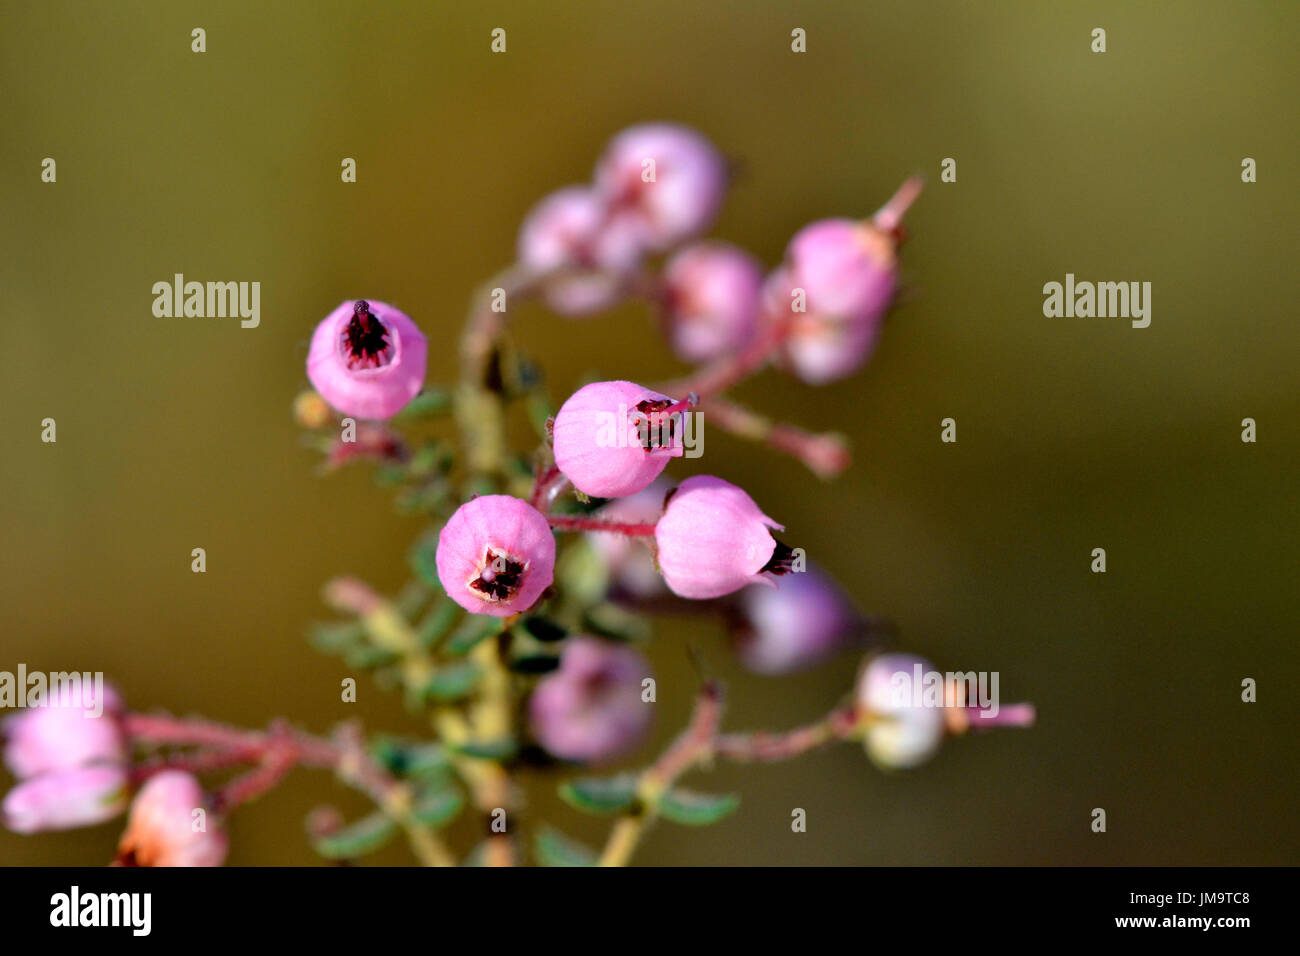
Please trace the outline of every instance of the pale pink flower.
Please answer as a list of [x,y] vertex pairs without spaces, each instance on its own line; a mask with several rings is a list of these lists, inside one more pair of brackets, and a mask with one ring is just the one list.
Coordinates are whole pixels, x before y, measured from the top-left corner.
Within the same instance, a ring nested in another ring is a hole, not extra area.
[[132,802],[126,829],[120,840],[115,863],[122,866],[175,867],[209,867],[222,865],[228,850],[228,841],[222,821],[213,811],[209,800],[198,780],[190,773],[177,770],[166,770],[149,777]]
[[8,829],[21,833],[67,829],[98,824],[118,815],[127,807],[127,771],[124,764],[104,763],[42,773],[18,784],[5,795],[2,810],[4,824]]
[[758,325],[762,269],[757,260],[742,249],[722,242],[701,242],[682,249],[665,264],[663,275],[670,343],[678,357],[687,362],[704,362],[741,350],[754,338]]
[[102,702],[96,700],[94,688],[89,685],[80,689],[65,687],[43,706],[27,708],[7,718],[3,724],[5,762],[15,776],[22,779],[49,772],[72,769],[96,762],[124,763],[130,753],[122,723],[123,702],[115,689],[105,684]]

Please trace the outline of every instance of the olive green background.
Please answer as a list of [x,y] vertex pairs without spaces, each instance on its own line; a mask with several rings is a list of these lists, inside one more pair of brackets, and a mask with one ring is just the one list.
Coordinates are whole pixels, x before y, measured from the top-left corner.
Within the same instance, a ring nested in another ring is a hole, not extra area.
[[[902,257],[908,290],[870,366],[852,381],[810,389],[769,371],[739,391],[753,406],[812,428],[840,428],[853,438],[855,466],[826,486],[796,464],[709,429],[703,458],[672,471],[708,470],[741,484],[870,610],[898,621],[903,644],[946,669],[1000,670],[1002,699],[1037,702],[1039,726],[951,741],[927,767],[884,776],[847,744],[786,765],[696,773],[689,785],[744,794],[736,815],[703,832],[660,824],[637,859],[654,864],[1293,864],[1297,862],[1297,402],[1295,45],[1300,9],[1286,3],[660,3],[3,3],[0,7],[0,299],[3,303],[0,668],[104,670],[137,709],[165,708],[257,727],[282,714],[318,731],[351,716],[374,728],[417,732],[420,725],[363,678],[359,704],[338,701],[346,666],[307,647],[306,625],[327,616],[319,585],[345,571],[395,591],[420,522],[398,516],[362,467],[321,479],[290,415],[313,325],[343,298],[376,297],[405,308],[430,336],[430,380],[453,378],[454,339],[472,287],[509,261],[521,215],[548,190],[586,179],[603,142],[624,125],[661,118],[697,126],[742,168],[715,233],[775,264],[793,231],[817,217],[870,214],[909,173],[928,176]],[[666,619],[652,648],[661,693],[655,752],[685,720],[694,683],[688,646],[730,685],[729,727],[780,729],[818,716],[851,687],[854,654],[792,679],[755,678],[736,669],[716,628],[699,621]],[[643,308],[572,323],[532,306],[514,316],[519,342],[543,360],[557,397],[589,373],[651,381],[676,372]],[[319,801],[359,813],[363,804],[321,772],[307,771],[233,818],[231,864],[313,863],[300,820]],[[178,271],[189,279],[261,281],[261,328],[243,331],[234,319],[155,319],[150,286]],[[1082,279],[1151,281],[1153,323],[1043,317],[1041,287],[1069,272]],[[0,839],[3,863],[99,863],[109,858],[121,821],[88,831]],[[604,828],[556,802],[551,782],[530,780],[528,811],[594,843]],[[489,53],[489,30],[508,29],[508,54]],[[1107,548],[1108,573],[1089,573],[1091,548]],[[359,182],[340,183],[342,157],[357,158]],[[959,442],[940,443],[940,419],[956,418]],[[207,548],[208,573],[190,573],[190,550]],[[958,182],[938,182],[942,158],[957,158]],[[1259,681],[1259,703],[1240,702],[1243,677]],[[1258,184],[1240,182],[1244,156],[1259,161]],[[808,53],[789,51],[794,26],[808,30]],[[45,156],[58,160],[58,184],[39,181]],[[1089,831],[1092,808],[1107,809],[1108,833]],[[45,416],[57,419],[58,444],[39,441]],[[1108,53],[1089,52],[1096,26],[1108,30]],[[1258,444],[1240,442],[1245,416],[1258,421]],[[207,53],[189,51],[193,27],[207,29]],[[808,811],[808,833],[790,832],[794,807]]]

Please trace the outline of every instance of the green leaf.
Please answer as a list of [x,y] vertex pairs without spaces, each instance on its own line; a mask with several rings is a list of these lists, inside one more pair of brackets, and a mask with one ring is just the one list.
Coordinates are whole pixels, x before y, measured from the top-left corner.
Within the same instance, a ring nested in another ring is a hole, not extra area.
[[658,805],[658,812],[662,817],[675,823],[692,826],[700,826],[712,824],[724,818],[736,809],[741,801],[738,794],[708,794],[676,788],[668,791],[661,796]]
[[446,648],[447,653],[454,655],[464,655],[484,639],[499,635],[504,628],[503,620],[492,616],[471,613],[452,634]]
[[637,778],[629,773],[608,778],[586,777],[572,779],[561,784],[558,795],[576,809],[595,814],[611,814],[621,812],[632,807],[637,801]]
[[508,759],[516,753],[517,745],[514,739],[510,737],[505,737],[488,740],[470,741],[452,747],[458,752],[466,756],[482,759],[499,761]]
[[510,661],[509,667],[512,672],[531,675],[544,674],[558,669],[560,661],[559,656],[551,654],[532,654],[516,657]]
[[412,811],[412,815],[416,821],[426,826],[436,828],[444,826],[456,817],[464,807],[464,797],[453,785],[431,790],[417,798]]
[[597,861],[597,854],[590,848],[552,827],[543,825],[535,834],[533,844],[534,854],[541,866],[594,866]]
[[397,659],[397,655],[388,649],[371,645],[361,645],[350,650],[343,656],[349,666],[364,669],[374,668],[393,663]]
[[341,653],[354,645],[363,637],[364,629],[356,622],[339,622],[335,623],[322,623],[313,626],[310,631],[309,639],[313,647],[325,653]]
[[384,814],[376,812],[332,834],[314,840],[313,845],[317,852],[328,859],[352,859],[375,851],[384,846],[398,830],[396,824]]
[[427,699],[442,703],[455,701],[463,698],[472,692],[481,675],[481,668],[475,663],[464,661],[450,664],[439,669],[424,688],[424,694]]
[[406,748],[404,755],[404,772],[406,776],[418,778],[434,777],[446,773],[450,767],[450,763],[446,748],[439,744],[430,743],[416,745]]
[[451,410],[453,402],[451,393],[446,390],[430,386],[416,396],[393,418],[397,422],[408,421],[446,414]]
[[518,625],[538,642],[549,643],[564,639],[567,635],[565,629],[549,619],[541,616],[534,615],[523,620]]
[[438,536],[435,529],[418,540],[409,554],[409,562],[414,572],[423,583],[434,589],[436,593],[442,593],[442,586],[437,574],[436,563],[435,559]]
[[449,598],[444,597],[435,603],[418,625],[417,636],[422,646],[430,649],[445,635],[455,621],[460,612],[460,607]]

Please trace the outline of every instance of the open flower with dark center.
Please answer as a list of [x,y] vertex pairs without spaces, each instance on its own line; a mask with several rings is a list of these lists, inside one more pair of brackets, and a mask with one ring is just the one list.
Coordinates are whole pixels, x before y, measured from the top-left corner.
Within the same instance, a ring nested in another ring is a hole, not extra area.
[[470,612],[502,617],[528,610],[553,582],[556,547],[553,535],[545,517],[525,501],[507,495],[490,495],[476,498],[461,506],[452,516],[440,532],[436,563],[440,581],[450,597]]
[[318,325],[313,335],[307,362],[308,376],[316,390],[331,406],[344,415],[380,420],[390,418],[404,407],[419,391],[423,384],[427,358],[427,345],[424,336],[408,316],[388,304],[374,300],[356,300],[342,303]]
[[681,402],[629,381],[594,382],[576,391],[563,405],[554,420],[553,443],[556,465],[578,490],[593,497],[614,498],[635,494],[648,486],[663,470],[671,458],[683,455],[683,415],[689,414],[690,402]]

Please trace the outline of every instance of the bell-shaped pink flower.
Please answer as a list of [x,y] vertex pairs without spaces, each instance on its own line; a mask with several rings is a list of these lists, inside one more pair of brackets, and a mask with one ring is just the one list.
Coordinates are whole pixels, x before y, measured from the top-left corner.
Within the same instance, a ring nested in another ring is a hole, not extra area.
[[42,773],[20,783],[5,795],[1,812],[6,828],[19,833],[69,829],[101,823],[121,813],[127,806],[127,771],[124,764],[104,763]]
[[914,767],[928,760],[940,746],[945,734],[945,715],[943,706],[928,705],[917,683],[918,666],[922,675],[932,672],[933,668],[929,661],[911,654],[896,653],[876,656],[868,661],[860,675],[856,692],[858,709],[866,719],[865,749],[872,761],[886,770]]
[[568,316],[583,316],[608,308],[621,298],[627,277],[641,262],[642,248],[636,229],[627,221],[613,219],[608,203],[588,186],[570,186],[544,197],[526,216],[519,233],[517,254],[520,263],[537,273],[558,273],[544,284],[544,298],[555,311]]
[[446,523],[440,533],[436,561],[439,578],[448,595],[464,608],[474,613],[505,617],[528,610],[553,582],[556,549],[554,537],[545,517],[525,501],[505,494],[476,497],[461,506]]
[[716,218],[725,194],[728,178],[725,160],[709,141],[692,129],[664,122],[633,126],[616,135],[598,161],[594,178],[598,192],[613,208],[618,219],[632,223],[646,248],[660,252],[707,229]]
[[44,705],[25,709],[7,718],[3,724],[5,762],[15,776],[22,779],[49,772],[72,769],[94,762],[125,762],[130,752],[122,722],[124,709],[121,697],[113,687],[103,684],[102,700],[98,700],[94,686],[62,686]]
[[558,669],[539,680],[529,703],[530,726],[538,742],[548,752],[563,759],[578,762],[600,762],[616,757],[637,746],[653,722],[653,704],[642,701],[642,681],[651,675],[649,664],[637,650],[587,636],[567,638]]
[[860,222],[847,219],[828,219],[811,223],[796,234],[787,248],[786,261],[793,284],[806,290],[808,311],[844,318],[854,317],[864,321],[878,322],[888,308],[896,289],[896,260],[894,239],[868,222]]
[[211,867],[222,865],[228,850],[228,840],[222,821],[213,811],[209,800],[198,780],[190,773],[177,770],[164,770],[150,777],[141,788],[131,805],[127,826],[119,842],[115,864],[122,866],[157,867]]
[[578,390],[562,405],[553,423],[553,448],[557,467],[581,493],[595,497],[610,498],[631,495],[647,487],[664,469],[671,458],[683,455],[683,416],[690,406],[629,381],[609,381],[589,384]]
[[407,315],[388,304],[374,300],[357,300],[342,303],[317,326],[312,338],[307,363],[308,378],[319,393],[337,412],[358,418],[380,420],[391,418],[421,390],[426,372],[427,348],[425,337]]
[[844,591],[826,574],[810,564],[804,571],[785,575],[777,588],[758,584],[747,587],[739,594],[732,628],[735,650],[740,661],[747,669],[761,674],[776,675],[794,672],[821,662],[851,644],[863,631],[863,620]]
[[758,325],[763,270],[757,260],[742,249],[722,242],[701,242],[682,249],[665,264],[663,276],[670,342],[676,355],[686,362],[704,362],[744,348],[754,338]]
[[[666,594],[666,588],[657,567],[647,538],[606,531],[588,531],[585,535],[591,547],[604,563],[610,591],[617,595],[646,599]],[[632,495],[612,500],[593,512],[593,517],[603,521],[622,524],[655,524],[663,513],[665,498],[674,486],[674,482],[661,475],[646,488]]]
[[796,299],[794,293],[801,290],[786,267],[771,273],[763,288],[763,311],[770,319],[786,323],[786,331],[776,355],[777,364],[807,384],[820,385],[844,378],[858,371],[871,356],[879,335],[880,325],[861,314],[845,316],[817,311],[795,311]]
[[781,557],[777,542],[768,530],[782,528],[761,512],[751,497],[738,487],[714,476],[693,476],[683,481],[671,495],[655,530],[659,566],[669,588],[679,596],[694,599],[710,599],[729,594],[751,583],[767,580],[759,575],[764,570],[780,571],[776,564]]

